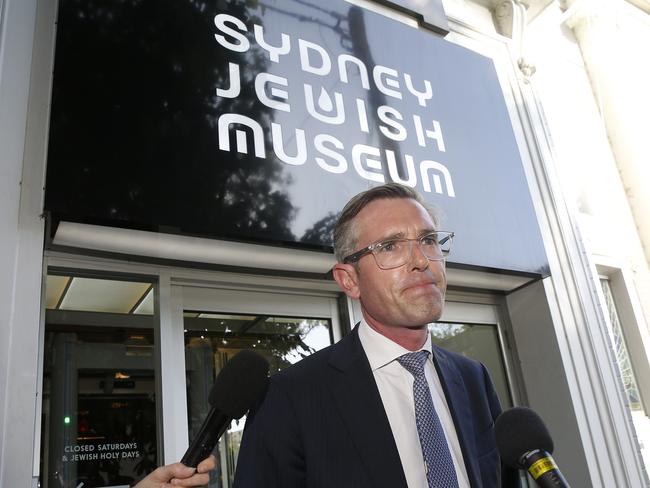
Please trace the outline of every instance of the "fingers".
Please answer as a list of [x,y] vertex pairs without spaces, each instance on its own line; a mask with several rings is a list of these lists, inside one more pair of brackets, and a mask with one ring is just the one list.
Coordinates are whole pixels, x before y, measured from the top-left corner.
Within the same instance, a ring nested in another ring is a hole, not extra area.
[[140,481],[134,488],[172,488],[167,482],[175,476],[181,476],[187,478],[193,475],[194,469],[186,467],[179,463],[171,465],[160,466]]
[[209,471],[213,470],[216,466],[216,459],[212,454],[210,456],[199,463],[195,473],[192,477],[184,478],[176,477],[170,481],[170,487],[195,487],[207,485],[209,482]]
[[199,464],[198,469],[186,466],[181,463],[176,463],[159,467],[142,480],[135,488],[163,488],[186,487],[195,487],[204,486],[209,483],[209,472],[216,467],[216,461],[215,457],[211,455]]
[[183,479],[173,478],[169,483],[169,487],[195,487],[204,486],[208,484],[210,480],[208,473],[204,473],[200,474],[196,474],[188,478]]
[[192,476],[195,472],[195,468],[188,467],[180,463],[173,463],[175,464],[166,465],[158,468],[152,473],[156,479],[165,482],[174,478],[182,479],[186,479]]
[[206,473],[212,470],[216,467],[216,459],[214,455],[210,455],[209,457],[205,459],[198,465],[197,469],[197,473]]

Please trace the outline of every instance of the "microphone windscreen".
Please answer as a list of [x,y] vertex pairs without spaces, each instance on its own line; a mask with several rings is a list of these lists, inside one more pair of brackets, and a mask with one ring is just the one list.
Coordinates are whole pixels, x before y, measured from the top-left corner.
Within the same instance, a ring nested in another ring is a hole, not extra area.
[[523,454],[536,449],[540,449],[552,454],[554,448],[552,439],[543,421],[535,411],[525,407],[514,407],[503,412],[497,419],[495,423],[495,431],[496,443],[502,459],[507,465],[516,468],[522,468],[519,460]]
[[209,396],[209,401],[212,406],[226,415],[234,419],[239,419],[247,412],[257,399],[261,397],[267,387],[269,364],[266,359],[257,353],[249,350],[242,350],[232,357],[221,370],[216,379]]

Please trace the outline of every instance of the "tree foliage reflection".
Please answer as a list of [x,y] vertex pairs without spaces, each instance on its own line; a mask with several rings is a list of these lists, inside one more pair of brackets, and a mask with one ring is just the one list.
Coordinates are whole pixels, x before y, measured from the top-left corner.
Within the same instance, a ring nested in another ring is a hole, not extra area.
[[[214,39],[215,2],[197,0],[62,0],[59,4],[47,179],[46,208],[60,218],[138,227],[148,230],[207,235],[238,237],[269,236],[275,240],[294,241],[289,226],[296,212],[283,190],[289,182],[277,160],[244,155],[237,158],[218,150],[216,120],[221,113],[237,112],[268,124],[271,110],[256,101],[252,79],[242,80],[242,95],[236,99],[217,99],[216,87],[227,86],[229,60],[251,68],[248,76],[266,69],[265,53],[254,44],[246,53],[223,52]],[[236,0],[217,3],[248,23],[261,23],[254,3]]]

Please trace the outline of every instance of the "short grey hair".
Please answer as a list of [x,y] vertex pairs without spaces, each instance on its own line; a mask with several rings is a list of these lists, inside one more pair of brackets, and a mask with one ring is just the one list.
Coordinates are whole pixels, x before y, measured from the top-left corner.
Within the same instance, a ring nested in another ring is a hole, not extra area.
[[374,187],[358,194],[348,201],[340,215],[334,229],[334,252],[338,262],[342,263],[345,257],[355,252],[358,241],[358,236],[353,223],[354,218],[360,213],[363,208],[373,201],[381,199],[411,199],[417,202],[423,206],[431,218],[437,230],[440,218],[437,211],[430,205],[425,202],[419,193],[410,187],[397,183],[392,182],[380,186]]

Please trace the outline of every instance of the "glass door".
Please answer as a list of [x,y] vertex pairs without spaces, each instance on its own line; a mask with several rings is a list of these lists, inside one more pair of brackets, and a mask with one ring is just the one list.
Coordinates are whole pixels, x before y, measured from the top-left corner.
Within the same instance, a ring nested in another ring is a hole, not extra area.
[[[512,353],[506,340],[507,334],[504,321],[500,315],[498,305],[485,296],[478,299],[486,303],[481,303],[466,301],[459,297],[454,297],[453,293],[448,297],[442,317],[438,322],[429,325],[433,343],[443,348],[463,355],[479,361],[485,365],[491,377],[503,409],[512,407],[518,397],[512,367]],[[471,299],[477,300],[477,296]]]
[[[463,355],[479,361],[485,365],[493,381],[502,406],[505,409],[519,403],[518,387],[519,383],[512,351],[507,340],[507,315],[499,298],[488,294],[453,291],[448,291],[442,316],[438,322],[428,324],[433,343],[443,348]],[[350,309],[353,325],[361,319],[361,310],[358,302],[352,302]]]
[[[196,434],[210,408],[208,397],[216,376],[231,357],[242,349],[255,350],[269,361],[272,374],[331,344],[341,333],[337,313],[337,299],[335,294],[328,295],[223,289],[184,286],[177,289],[176,293],[181,294],[182,317],[187,418],[187,438],[192,439]],[[234,471],[245,421],[245,417],[238,421],[234,421],[221,439],[214,453],[218,460],[216,469],[211,476],[210,488],[226,488],[232,486]]]
[[155,354],[155,338],[154,281],[63,270],[49,270],[46,280],[44,347],[43,358],[41,461],[39,485],[45,488],[128,488],[159,465],[157,426],[157,410]]

